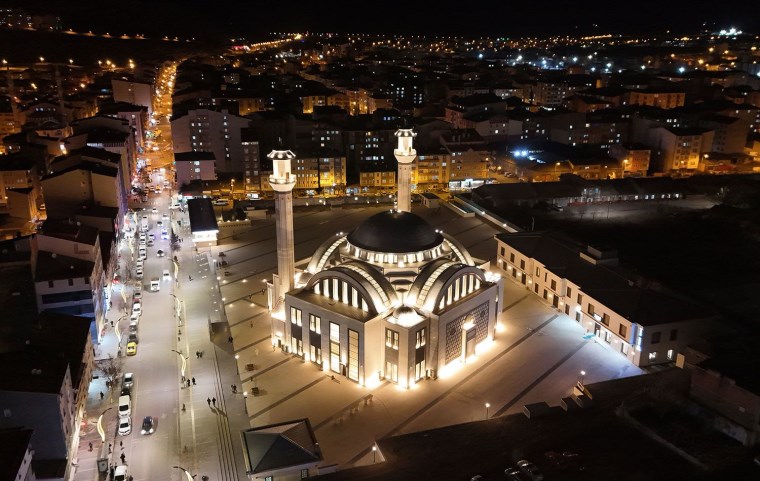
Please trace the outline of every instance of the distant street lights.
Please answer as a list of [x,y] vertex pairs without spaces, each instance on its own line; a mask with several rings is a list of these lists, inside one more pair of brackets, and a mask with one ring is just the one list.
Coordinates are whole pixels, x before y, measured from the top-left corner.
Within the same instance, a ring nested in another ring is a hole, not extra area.
[[486,413],[485,418],[488,419],[489,419],[489,413],[490,403],[486,402],[485,405]]
[[102,424],[102,419],[105,414],[114,407],[110,407],[108,408],[102,412],[98,419],[97,424],[97,430],[103,443],[105,442],[105,433]]

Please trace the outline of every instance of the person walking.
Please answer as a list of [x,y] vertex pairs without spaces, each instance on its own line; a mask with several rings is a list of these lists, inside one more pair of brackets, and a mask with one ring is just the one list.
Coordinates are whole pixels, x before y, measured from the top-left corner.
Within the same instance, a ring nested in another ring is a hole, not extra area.
[[191,384],[191,380],[189,379],[185,382],[187,383],[187,387],[189,388]]
[[102,392],[98,393],[100,394],[100,399],[103,400],[104,398],[104,393]]
[[92,442],[89,442],[89,451],[92,452],[93,450],[93,446]]
[[216,399],[214,396],[212,399],[212,403],[215,408],[216,406]]
[[196,386],[194,385],[196,385],[196,381],[194,377],[192,379],[192,385]]
[[196,351],[196,359],[200,359],[200,352],[198,351]]
[[120,447],[123,451],[124,446],[123,448],[123,441],[120,441]]
[[210,408],[211,404],[211,399],[209,398],[207,398],[207,402]]
[[108,447],[108,451],[110,455],[112,452],[112,444],[109,443]]
[[120,456],[120,458],[122,462],[122,464],[125,464],[125,461],[126,457],[124,453],[123,452]]

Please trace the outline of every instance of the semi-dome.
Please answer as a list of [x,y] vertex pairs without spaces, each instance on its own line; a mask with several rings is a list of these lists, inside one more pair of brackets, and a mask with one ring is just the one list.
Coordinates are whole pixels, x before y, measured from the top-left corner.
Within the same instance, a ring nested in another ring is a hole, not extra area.
[[428,223],[418,216],[409,212],[399,212],[392,211],[379,213],[367,219],[348,235],[347,239],[349,243],[357,247],[376,252],[391,253],[404,253],[424,251],[440,245],[443,241],[443,236],[432,228]]

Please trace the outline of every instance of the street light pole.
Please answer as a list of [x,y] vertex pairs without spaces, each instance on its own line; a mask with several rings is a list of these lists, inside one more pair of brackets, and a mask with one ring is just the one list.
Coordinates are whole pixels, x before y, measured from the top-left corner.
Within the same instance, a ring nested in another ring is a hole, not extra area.
[[127,317],[126,314],[120,317],[120,318],[116,320],[114,326],[115,332],[117,339],[118,344],[120,345],[121,339],[121,333],[119,328],[119,324],[121,320]]
[[97,430],[100,436],[102,444],[103,443],[105,442],[105,433],[102,424],[102,419],[106,412],[114,408],[110,407],[108,408],[102,412],[98,418],[97,425]]
[[187,362],[186,364],[187,359],[182,353],[176,350],[172,350],[170,351],[174,352],[179,355],[182,361],[181,368],[181,375],[184,380],[186,368]]
[[372,446],[373,458],[373,463],[376,463],[376,456],[377,448],[376,446]]
[[486,420],[489,419],[489,413],[490,403],[486,402],[485,405],[486,413],[486,417],[485,415]]
[[182,467],[178,466],[173,466],[173,468],[182,470],[185,474],[187,479],[187,481],[193,481],[193,477],[189,472],[188,470]]

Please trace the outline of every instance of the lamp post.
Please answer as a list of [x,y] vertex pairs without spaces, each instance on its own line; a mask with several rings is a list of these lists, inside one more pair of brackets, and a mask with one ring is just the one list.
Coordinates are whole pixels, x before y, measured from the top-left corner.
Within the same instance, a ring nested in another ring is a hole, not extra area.
[[181,365],[181,375],[183,379],[185,376],[186,367],[187,363],[187,358],[180,352],[176,350],[172,350],[170,351],[174,352],[180,356],[182,364]]
[[102,444],[103,443],[105,442],[105,434],[104,430],[102,426],[102,419],[106,412],[114,408],[110,407],[108,408],[102,412],[98,419],[97,424],[97,430],[100,436]]
[[174,298],[175,302],[175,317],[180,318],[181,308],[181,302],[178,298],[177,296],[172,293],[169,294]]
[[489,413],[490,403],[486,402],[485,405],[486,412],[485,419],[488,419],[489,417]]
[[120,344],[121,340],[121,333],[119,328],[119,324],[121,320],[127,317],[126,313],[125,315],[124,314],[120,318],[116,320],[114,326],[115,332],[117,339],[118,344]]
[[580,373],[580,383],[582,387],[584,383],[584,379],[586,374],[585,370],[581,370]]
[[235,357],[236,365],[236,371],[238,375],[239,373],[239,368],[238,361],[240,357],[239,354],[235,354],[234,359]]
[[189,472],[188,470],[182,467],[178,466],[173,466],[173,468],[182,470],[184,473],[187,479],[187,481],[193,481],[193,477]]
[[559,178],[558,177],[558,169],[561,163],[560,162],[556,162],[555,167],[555,177]]
[[376,446],[372,446],[373,458],[373,463],[376,463],[376,456],[377,448]]

